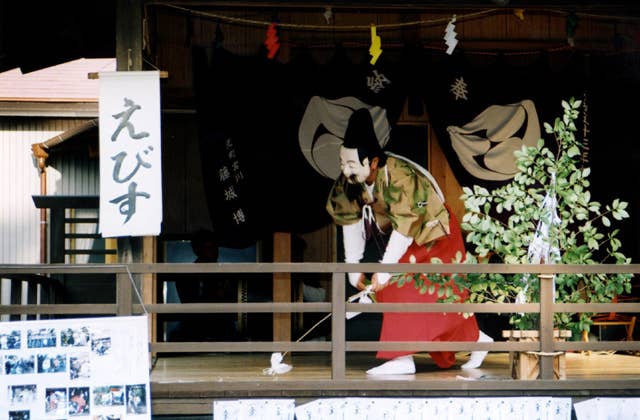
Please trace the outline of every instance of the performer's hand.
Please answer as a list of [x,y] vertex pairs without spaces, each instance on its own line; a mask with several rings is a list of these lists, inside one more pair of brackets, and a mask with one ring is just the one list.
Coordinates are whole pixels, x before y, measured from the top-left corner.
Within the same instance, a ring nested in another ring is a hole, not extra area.
[[367,286],[365,285],[366,277],[364,273],[349,272],[348,274],[347,272],[348,278],[348,280],[351,285],[359,290],[363,290]]
[[360,275],[357,284],[356,283],[356,288],[361,291],[365,289],[367,286],[365,283],[366,277],[364,273],[360,273]]
[[[386,287],[389,283],[388,278],[388,274],[385,273],[374,273],[371,279],[371,288],[373,292],[377,292],[380,291]],[[381,274],[380,277],[379,279],[379,274]],[[386,279],[383,278],[386,277]]]

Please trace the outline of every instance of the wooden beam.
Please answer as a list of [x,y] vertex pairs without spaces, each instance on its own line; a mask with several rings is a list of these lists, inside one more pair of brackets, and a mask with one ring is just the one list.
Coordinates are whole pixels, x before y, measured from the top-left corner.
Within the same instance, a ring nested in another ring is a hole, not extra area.
[[[97,72],[91,72],[87,74],[88,79],[93,79],[91,80],[99,79],[99,73]],[[166,78],[168,78],[168,72],[166,71],[160,71],[160,76],[159,76],[161,79]]]

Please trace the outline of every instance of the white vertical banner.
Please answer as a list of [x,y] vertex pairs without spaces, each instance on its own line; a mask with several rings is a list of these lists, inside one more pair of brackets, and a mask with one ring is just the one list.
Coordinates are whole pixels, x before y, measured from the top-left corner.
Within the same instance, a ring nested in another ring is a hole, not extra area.
[[125,72],[100,72],[99,122],[100,144],[100,232],[103,237],[138,236],[154,236],[160,233],[162,218],[161,130],[159,71],[127,71]]

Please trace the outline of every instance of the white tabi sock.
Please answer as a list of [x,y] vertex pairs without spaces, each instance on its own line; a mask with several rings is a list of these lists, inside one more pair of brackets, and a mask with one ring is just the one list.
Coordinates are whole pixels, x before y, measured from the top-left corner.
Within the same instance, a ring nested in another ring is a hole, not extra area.
[[[484,359],[488,353],[488,351],[472,351],[469,360],[460,367],[463,369],[471,369],[480,367]],[[481,331],[479,331],[479,337],[477,342],[494,342],[493,338]]]
[[366,373],[369,375],[396,375],[415,374],[415,364],[412,355],[408,355],[406,356],[401,356],[388,361],[376,367],[369,369]]

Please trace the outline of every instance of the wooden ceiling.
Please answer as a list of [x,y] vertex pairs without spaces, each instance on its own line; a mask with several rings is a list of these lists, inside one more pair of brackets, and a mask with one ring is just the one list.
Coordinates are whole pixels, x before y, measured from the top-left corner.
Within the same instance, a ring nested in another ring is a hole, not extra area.
[[352,0],[346,1],[314,1],[310,2],[298,1],[266,1],[254,0],[232,1],[199,1],[169,1],[163,2],[188,7],[208,7],[259,8],[322,9],[329,7],[336,9],[355,9],[372,10],[376,9],[429,10],[476,10],[497,7],[535,9],[559,9],[568,11],[601,13],[623,13],[629,16],[640,16],[640,1],[634,0],[551,0],[453,0],[439,1],[435,0],[389,1]]

